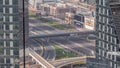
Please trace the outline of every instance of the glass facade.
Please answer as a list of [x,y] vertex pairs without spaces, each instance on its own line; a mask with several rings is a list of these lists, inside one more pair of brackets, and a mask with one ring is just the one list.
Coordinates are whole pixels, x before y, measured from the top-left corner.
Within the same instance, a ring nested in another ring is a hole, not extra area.
[[113,68],[117,68],[117,60],[116,56],[108,54],[106,53],[112,51],[113,51],[115,52],[119,50],[118,43],[117,39],[118,40],[116,32],[115,24],[114,22],[116,21],[114,21],[110,5],[110,1],[108,0],[96,0],[96,38],[97,36],[96,45],[96,58],[99,59],[104,60],[108,60],[110,63],[110,67]]
[[[19,65],[17,60],[19,59],[19,44],[14,43],[17,42],[19,42],[18,34],[19,30],[19,28],[14,28],[15,26],[19,26],[19,20],[16,20],[17,17],[18,19],[19,14],[18,16],[18,12],[12,12],[17,10],[14,8],[18,8],[18,4],[15,4],[17,3],[18,3],[18,0],[4,0],[0,0],[0,10],[1,10],[0,12],[2,16],[1,15],[0,24],[0,60],[1,58],[0,63],[0,68],[18,68]],[[17,2],[15,3],[13,2],[15,1]]]
[[[22,42],[24,41],[22,41],[23,31],[22,33],[23,29],[22,27],[23,17],[21,16],[22,14],[22,0],[0,0],[0,68],[19,68],[19,61],[20,57],[19,53],[20,49],[24,48],[23,47],[22,44],[23,46]],[[26,17],[25,21],[27,18],[27,13],[26,12]],[[28,31],[26,34],[27,37],[28,33],[27,35]],[[27,25],[26,28],[28,29]],[[26,24],[28,24],[27,22]]]

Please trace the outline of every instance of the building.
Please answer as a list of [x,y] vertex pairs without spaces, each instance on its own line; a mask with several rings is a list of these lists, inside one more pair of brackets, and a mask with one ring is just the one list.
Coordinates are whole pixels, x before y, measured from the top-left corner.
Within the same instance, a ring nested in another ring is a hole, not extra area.
[[116,32],[118,39],[119,43],[120,41],[120,0],[110,0],[110,5],[113,16],[114,24],[115,24]]
[[[22,8],[23,3],[22,0],[0,0],[0,12],[1,14],[0,19],[1,17],[0,22],[0,68],[19,68],[19,60],[21,57],[23,58],[23,54],[21,53],[20,55],[19,53],[21,49],[22,51],[23,47],[23,15],[22,17],[23,13],[23,6]],[[25,15],[26,13],[25,18],[25,20],[26,24],[25,22],[26,29],[25,27],[26,33],[25,32],[26,36],[26,45],[27,43],[28,29],[27,25],[28,27],[27,19],[28,17],[27,12],[28,14],[27,9],[29,7],[26,7],[28,3],[27,4],[27,0],[25,0]],[[21,54],[22,56],[20,56]]]
[[[117,40],[119,43],[119,52],[120,50],[120,0],[110,0],[110,5],[113,16],[114,23],[115,27],[118,40]],[[117,64],[118,68],[120,67],[120,57],[118,56],[117,55],[118,65]]]
[[31,10],[38,11],[40,9],[39,6],[39,5],[43,3],[42,0],[28,0],[29,2],[29,8],[32,8],[29,10],[33,9]]
[[86,64],[87,68],[110,68],[109,65],[110,67],[109,63],[110,62],[106,60],[102,60],[94,58],[87,58],[87,64],[86,62],[87,66]]
[[80,14],[75,14],[74,17],[74,24],[81,27],[82,29],[84,27],[85,23],[84,24],[85,20],[83,19],[85,19],[84,15]]
[[[115,55],[107,54],[107,52],[111,51],[118,52],[119,50],[119,40],[118,42],[120,34],[119,31],[120,33],[120,21],[119,17],[120,9],[117,8],[120,6],[120,5],[118,5],[120,1],[118,0],[96,0],[96,58],[100,60],[105,60],[109,61],[110,65],[110,68],[117,68],[117,57]],[[97,68],[99,68],[98,66]],[[111,4],[112,3],[114,4]]]
[[86,28],[90,30],[95,30],[95,22],[94,17],[85,17],[85,28]]
[[74,23],[73,18],[73,14],[74,13],[66,12],[65,17],[65,23],[69,24],[73,24]]
[[41,4],[40,8],[42,9],[40,11],[41,15],[46,16],[50,15],[50,5],[46,4]]
[[65,20],[66,13],[70,12],[71,13],[75,13],[75,11],[76,9],[70,6],[65,5],[67,4],[58,3],[57,4],[51,5],[50,6],[50,15],[60,19]]

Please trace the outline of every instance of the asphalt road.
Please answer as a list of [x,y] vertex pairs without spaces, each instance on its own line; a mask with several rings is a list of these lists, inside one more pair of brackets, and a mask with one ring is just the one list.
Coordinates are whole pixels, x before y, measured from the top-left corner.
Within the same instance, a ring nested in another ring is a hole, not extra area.
[[43,48],[39,42],[35,39],[31,39],[30,38],[29,43],[30,48],[31,48],[37,53],[40,55],[42,55],[43,51]]
[[49,61],[54,60],[56,55],[55,50],[50,44],[45,42],[38,38],[36,39],[32,39],[30,40],[30,44],[32,49],[36,51],[34,52],[36,52],[40,55],[45,59]]
[[[44,47],[43,53],[43,57],[47,60],[50,60],[54,58],[55,56],[55,51],[53,47],[51,47],[51,43],[54,43],[52,42],[51,41],[52,41],[62,44],[67,47],[73,49],[78,52],[83,53],[83,54],[88,56],[92,56],[95,54],[93,52],[95,47],[94,44],[95,46],[94,42],[89,41],[87,40],[87,36],[82,35],[80,36],[73,36],[69,37],[69,40],[68,40],[64,37],[57,37],[51,38],[50,37],[50,42],[47,42],[43,41],[39,38],[35,38],[39,41],[37,42],[40,43],[42,42]],[[57,29],[56,29],[52,27],[50,27],[50,26],[40,22],[41,21],[39,21],[35,19],[30,19],[30,35],[34,35],[47,34],[54,33],[58,33],[61,31]],[[43,40],[45,40],[44,38]]]
[[95,49],[95,46],[93,45],[95,45],[93,41],[89,41],[83,36],[79,37],[69,37],[69,40],[67,40],[64,38],[55,38],[51,39],[51,40],[61,44],[69,48],[71,48],[79,52],[84,54],[85,55],[90,56],[94,56],[94,53],[93,53]]
[[56,55],[55,50],[49,43],[43,42],[44,46],[43,44],[44,48],[43,57],[44,58],[49,61],[54,60]]

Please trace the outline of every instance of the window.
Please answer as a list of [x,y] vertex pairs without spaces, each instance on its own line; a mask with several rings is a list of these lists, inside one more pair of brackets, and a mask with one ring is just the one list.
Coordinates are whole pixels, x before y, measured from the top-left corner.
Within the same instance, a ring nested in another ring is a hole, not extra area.
[[108,51],[109,46],[107,42],[106,44],[106,48]]
[[99,21],[100,23],[102,19],[100,15],[99,17]]
[[107,39],[106,41],[109,41],[109,35],[106,35]]
[[16,38],[17,38],[17,34],[13,34],[13,37]]
[[101,5],[101,0],[99,0],[99,5]]
[[10,33],[10,39],[13,39],[13,33]]
[[9,24],[6,24],[6,25],[5,29],[8,30],[9,30]]
[[101,5],[103,5],[103,0],[101,0]]
[[18,7],[14,7],[13,9],[13,13],[18,13]]
[[10,66],[6,66],[6,68],[10,68]]
[[2,39],[3,38],[3,34],[0,33],[0,38]]
[[105,26],[103,24],[102,28],[102,31],[105,31]]
[[0,5],[4,4],[3,3],[3,0],[0,0]]
[[99,48],[99,55],[101,55],[100,52],[101,54],[101,50]]
[[0,63],[4,63],[4,58],[2,57],[0,57]]
[[113,37],[111,35],[110,42],[113,43]]
[[[0,13],[4,12],[3,11],[3,8],[1,6],[0,8]],[[0,1],[1,1],[2,0],[0,0]]]
[[5,0],[5,4],[8,5],[9,3],[9,1],[7,0]]
[[19,68],[19,64],[18,66],[16,63],[15,68]]
[[14,5],[17,5],[19,0],[14,0],[12,1]]
[[99,7],[99,14],[101,14],[101,7]]
[[6,33],[6,38],[9,39],[10,38],[10,34],[8,33]]
[[105,57],[104,53],[105,55],[104,49],[102,52],[103,57],[104,55]]
[[19,55],[19,49],[18,48],[14,48],[14,55]]
[[103,18],[105,18],[101,16],[101,23],[103,23]]
[[10,49],[8,47],[6,50],[6,55],[10,55]]
[[99,47],[101,47],[101,41],[99,41]]
[[0,30],[3,30],[3,24],[0,24]]
[[99,31],[99,38],[101,38],[101,33]]
[[111,26],[110,33],[113,34],[113,28]]
[[106,4],[106,0],[103,0],[103,6],[107,5]]
[[115,37],[114,40],[115,44],[117,44],[117,39]]
[[18,16],[16,15],[17,16],[13,16],[13,21],[18,21]]
[[107,9],[107,16],[109,16],[109,9]]
[[12,5],[12,0],[9,0],[9,5]]
[[8,23],[9,21],[9,16],[5,16],[5,19]]
[[19,46],[19,42],[17,41],[13,41],[13,45],[14,47],[18,47]]
[[10,47],[10,41],[6,41],[6,46],[9,47]]
[[13,8],[9,8],[9,13],[12,14],[13,12]]
[[6,63],[10,63],[10,58],[6,58]]
[[19,25],[13,25],[13,30],[19,29]]
[[106,8],[103,8],[103,14],[105,14],[105,12]]
[[9,7],[5,7],[5,13],[9,13]]
[[3,47],[4,45],[4,41],[0,41],[0,47]]
[[105,40],[105,34],[103,32],[103,38],[101,39]]
[[0,55],[4,55],[4,48],[0,48]]
[[101,24],[99,24],[99,30],[101,30]]
[[108,34],[109,30],[109,27],[107,25],[106,27],[106,31]]
[[13,22],[13,16],[9,16],[9,22]]

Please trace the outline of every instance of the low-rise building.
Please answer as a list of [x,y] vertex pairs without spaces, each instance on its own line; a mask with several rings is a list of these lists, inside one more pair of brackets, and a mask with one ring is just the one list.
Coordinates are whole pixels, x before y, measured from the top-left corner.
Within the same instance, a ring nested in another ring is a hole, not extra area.
[[85,17],[85,28],[92,30],[95,30],[95,18],[93,17]]
[[74,17],[74,24],[79,26],[83,28],[84,26],[84,15],[80,14],[75,14]]
[[73,14],[74,13],[66,12],[65,17],[65,23],[69,24],[73,24],[74,23],[73,18]]
[[50,8],[48,7],[51,7],[47,4],[41,4],[40,8],[41,7],[40,13],[41,11],[41,15],[46,15],[47,17],[50,13]]

